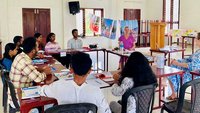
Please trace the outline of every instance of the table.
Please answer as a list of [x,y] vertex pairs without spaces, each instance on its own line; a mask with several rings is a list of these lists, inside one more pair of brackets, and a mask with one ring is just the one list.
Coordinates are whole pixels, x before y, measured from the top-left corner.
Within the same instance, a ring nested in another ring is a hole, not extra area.
[[[182,38],[182,49],[184,49],[185,48],[184,43],[185,38],[189,38],[192,39],[192,55],[194,52],[194,42],[195,36],[181,36]],[[170,36],[170,47],[172,44],[172,36]],[[186,54],[185,56],[187,56]],[[177,43],[178,43],[178,42],[177,41]]]
[[192,55],[194,52],[194,42],[195,36],[182,36],[182,47],[184,50],[184,39],[187,38],[191,38],[192,40]]
[[[84,48],[82,49],[63,49],[55,51],[50,51],[46,54],[53,55],[60,55],[61,52],[66,52],[66,54],[70,54],[70,55],[74,54],[78,52],[96,52],[97,54],[97,58],[96,56],[97,60],[97,74],[99,70],[101,70],[105,71],[105,53],[106,49],[102,48],[98,48],[92,49],[88,48]],[[103,51],[104,55],[104,69],[99,69],[98,67],[99,55],[99,51]]]
[[159,97],[158,106],[157,106],[152,109],[157,109],[163,107],[161,106],[162,98],[162,91],[163,91],[162,87],[161,83],[162,85],[162,78],[165,77],[177,75],[177,74],[180,75],[181,83],[182,85],[182,79],[184,72],[185,71],[181,70],[167,66],[163,66],[165,67],[161,69],[156,67],[157,66],[151,66],[152,69],[159,81],[158,86],[158,90],[155,92],[158,92]]
[[[38,108],[41,113],[44,113],[44,105],[46,105],[51,104],[56,105],[58,104],[56,99],[42,96],[40,97],[33,98],[27,99],[21,99],[22,95],[21,88],[18,88],[17,91],[18,97],[20,101],[20,113],[28,113],[31,109],[36,108]],[[41,67],[40,66],[42,67],[46,65],[55,63],[55,60],[52,57],[48,58],[44,58],[48,60],[48,62],[44,64],[39,64],[35,66]],[[47,81],[47,84],[50,84],[50,82],[48,83]],[[47,75],[50,76],[52,75]]]
[[[165,59],[166,57],[166,55],[169,54],[168,59],[168,65],[170,65],[170,54],[173,53],[178,52],[182,52],[182,58],[184,58],[184,53],[185,49],[181,48],[176,48],[178,49],[166,50],[152,49],[150,49],[150,54],[152,57],[152,53],[155,52],[160,53],[164,53]],[[166,63],[165,62],[165,64],[166,64]]]
[[47,97],[40,96],[42,97],[39,97],[30,99],[20,100],[20,113],[29,113],[30,110],[34,108],[38,108],[41,113],[44,113],[44,105],[52,104],[56,105],[58,104],[56,99]]
[[140,46],[140,35],[143,39],[143,45],[144,47],[148,47],[148,45],[147,40],[148,42],[147,38],[151,39],[150,38],[150,32],[141,32],[138,37],[139,48]]
[[200,70],[193,70],[195,71],[191,71],[190,73],[192,76],[192,80],[194,80],[194,76],[200,76]]
[[[124,67],[124,65],[126,61],[132,52],[133,52],[135,51],[129,52],[124,51],[123,54],[119,51],[107,50],[106,49],[107,53],[107,72],[108,70],[108,63],[109,59],[108,56],[109,58],[109,53],[120,56],[122,60],[121,67]],[[147,57],[151,57],[152,58],[148,59],[150,61],[148,62],[152,64],[154,61],[153,57],[148,55],[144,55]]]

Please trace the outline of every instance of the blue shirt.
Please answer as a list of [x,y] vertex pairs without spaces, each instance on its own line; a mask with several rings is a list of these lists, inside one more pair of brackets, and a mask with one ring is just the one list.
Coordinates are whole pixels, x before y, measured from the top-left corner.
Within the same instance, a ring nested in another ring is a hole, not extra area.
[[11,70],[12,60],[7,58],[3,58],[2,65],[3,63],[3,65],[6,69],[6,70],[10,71]]
[[82,40],[78,38],[79,39],[75,39],[73,38],[69,40],[67,44],[69,50],[70,49],[81,49],[83,45],[83,44]]

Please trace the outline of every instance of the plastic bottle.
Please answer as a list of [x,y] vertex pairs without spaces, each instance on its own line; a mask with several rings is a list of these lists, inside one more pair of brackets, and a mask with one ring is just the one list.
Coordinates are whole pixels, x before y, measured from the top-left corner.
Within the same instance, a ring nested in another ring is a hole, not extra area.
[[124,49],[124,45],[122,41],[120,41],[120,52],[123,54]]

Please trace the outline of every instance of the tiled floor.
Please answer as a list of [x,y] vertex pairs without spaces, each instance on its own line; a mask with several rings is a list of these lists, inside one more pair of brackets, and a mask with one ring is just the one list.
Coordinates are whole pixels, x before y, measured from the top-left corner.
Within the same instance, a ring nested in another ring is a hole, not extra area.
[[[121,98],[119,97],[115,97],[111,94],[110,89],[111,88],[105,88],[107,89],[102,89],[102,90],[104,93],[108,101],[108,102],[116,100],[118,100]],[[0,113],[3,113],[2,100],[2,83],[0,83],[0,90],[1,88],[0,93]],[[135,50],[140,51],[145,54],[149,54],[149,48],[138,48]],[[113,64],[109,66],[111,69],[117,69],[117,66],[119,65],[115,65],[119,63],[118,62],[118,60],[113,60],[117,62],[117,63]],[[172,54],[172,58],[181,58],[181,53],[174,53],[176,54]],[[191,51],[191,47],[189,47],[186,49],[186,53],[190,53]],[[153,113],[160,113],[160,109],[156,110],[154,110]],[[158,100],[157,99],[158,97],[156,93],[155,102],[155,104]],[[155,55],[157,55],[156,53]]]

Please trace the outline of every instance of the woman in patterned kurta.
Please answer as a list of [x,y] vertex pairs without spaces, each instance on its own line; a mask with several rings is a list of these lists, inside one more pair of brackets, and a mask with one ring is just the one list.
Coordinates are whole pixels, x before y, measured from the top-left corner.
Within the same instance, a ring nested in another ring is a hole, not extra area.
[[[191,76],[190,71],[200,69],[200,49],[197,50],[197,51],[188,58],[179,60],[172,60],[171,63],[171,67],[172,67],[183,70],[185,71],[183,79],[183,83],[187,82],[192,80],[192,74]],[[172,76],[168,77],[170,86],[172,90],[172,92],[171,96],[168,97],[168,99],[172,99],[176,98],[176,92],[178,91],[180,84],[180,76],[178,75],[174,76]],[[200,34],[199,32],[196,39],[195,37],[195,47],[196,45],[199,49],[200,47]]]
[[[115,83],[112,88],[112,94],[116,96],[122,96],[127,90],[132,88],[133,87],[137,87],[145,85],[148,85],[153,83],[157,83],[157,80],[150,66],[149,65],[148,61],[144,55],[139,52],[133,52],[128,59],[121,73],[121,77],[119,77],[119,74],[112,75],[115,81]],[[136,113],[136,102],[134,97],[132,96],[131,95],[128,99],[127,106],[127,113]],[[118,103],[114,101],[113,100],[110,104],[111,111],[115,113],[121,113],[121,105]]]

